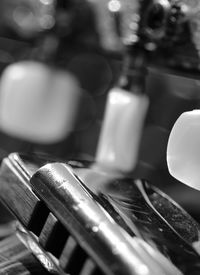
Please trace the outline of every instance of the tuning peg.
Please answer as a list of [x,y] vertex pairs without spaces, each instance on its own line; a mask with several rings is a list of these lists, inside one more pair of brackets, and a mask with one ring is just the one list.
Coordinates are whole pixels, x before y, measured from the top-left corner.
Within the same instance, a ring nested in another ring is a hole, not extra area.
[[135,48],[135,54],[134,59],[128,51],[124,61],[122,74],[119,80],[119,84],[108,92],[107,101],[103,123],[97,148],[96,161],[100,166],[107,170],[119,172],[123,174],[132,172],[137,164],[140,142],[149,102],[147,95],[145,93],[146,67],[146,54],[142,51]]
[[148,105],[148,98],[144,95],[140,95],[134,94],[120,88],[113,88],[110,92],[108,97],[104,121],[97,150],[97,155],[96,159],[98,163],[102,166],[106,166],[112,170],[114,169],[118,170],[122,172],[128,172],[132,171],[135,166],[137,161],[138,149],[144,122]]
[[200,171],[199,167],[200,163],[200,110],[195,110],[183,113],[178,119],[175,123],[170,134],[167,149],[167,161],[168,167],[170,174],[178,180],[191,187],[200,190],[199,177],[200,179]]
[[66,72],[61,70],[57,70],[39,62],[31,61],[23,61],[8,66],[3,73],[0,83],[0,89],[1,93],[0,100],[0,129],[7,134],[11,136],[32,142],[43,144],[58,142],[63,139],[72,131],[75,126],[77,112],[81,91],[78,82],[73,76]]

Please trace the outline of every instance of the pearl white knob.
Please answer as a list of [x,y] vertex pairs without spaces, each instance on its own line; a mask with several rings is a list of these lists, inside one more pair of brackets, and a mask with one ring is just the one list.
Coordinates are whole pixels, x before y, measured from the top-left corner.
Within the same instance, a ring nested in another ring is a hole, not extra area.
[[200,190],[200,110],[193,110],[195,111],[186,112],[181,115],[178,119],[174,125],[169,138],[167,150],[167,162],[170,174],[178,180],[184,183],[193,188]]
[[57,142],[63,139],[74,129],[81,92],[80,88],[76,79],[67,72],[51,68],[39,62],[27,61],[11,64],[5,70],[1,78],[0,85],[0,129],[9,135],[29,141],[33,142],[46,144],[50,143]]
[[107,103],[104,120],[100,136],[100,140],[98,145],[96,161],[105,167],[123,172],[131,172],[135,168],[137,160],[140,141],[147,110],[148,106],[148,98],[144,95],[137,95],[119,88],[114,88],[109,92]]

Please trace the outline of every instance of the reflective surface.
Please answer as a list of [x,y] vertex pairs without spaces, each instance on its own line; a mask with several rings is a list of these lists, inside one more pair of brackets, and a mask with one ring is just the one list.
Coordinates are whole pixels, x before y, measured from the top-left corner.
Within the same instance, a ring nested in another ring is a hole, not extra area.
[[[108,228],[108,224],[112,221],[112,228],[109,234],[113,236],[118,232],[124,236],[129,236],[125,243],[136,248],[137,254],[142,262],[147,264],[148,268],[152,269],[159,274],[159,268],[163,268],[163,274],[190,274],[194,275],[200,273],[200,244],[199,240],[200,232],[200,225],[178,205],[167,196],[157,189],[151,186],[145,181],[128,178],[124,179],[101,171],[92,163],[75,161],[69,161],[68,165],[59,163],[58,160],[49,160],[46,157],[28,156],[13,154],[9,158],[10,168],[15,170],[15,177],[19,179],[26,179],[26,185],[32,176],[31,185],[35,193],[39,198],[45,202],[50,210],[63,224],[86,250],[89,254],[94,256],[91,252],[95,246],[95,258],[100,265],[99,259],[105,254],[105,248],[102,255],[100,247],[106,245],[106,249],[107,265],[112,254],[112,239],[108,238],[107,232]],[[1,184],[1,196],[5,202],[10,200],[5,195],[9,193],[9,184],[1,172],[1,183],[3,178],[5,182]],[[14,178],[12,178],[12,189],[14,185]],[[114,252],[114,258],[119,257]],[[100,216],[101,223],[97,223]],[[16,187],[20,183],[16,181]],[[105,265],[103,269],[108,271]]]
[[[81,179],[80,185],[80,189],[82,184],[90,194],[92,199],[104,208],[115,221],[116,227],[120,227],[128,233],[130,237],[135,238],[136,236],[144,240],[154,249],[159,251],[185,274],[198,274],[200,270],[199,243],[200,229],[199,224],[194,221],[183,209],[168,197],[157,189],[149,185],[147,182],[139,180],[116,178],[111,175],[110,176],[98,170],[90,163],[74,161],[67,162],[73,169],[73,173]],[[50,188],[54,175],[57,179],[53,182],[63,182],[63,175],[60,175],[60,181],[57,172],[52,163],[52,168],[47,168],[39,170],[38,176],[42,175],[43,181],[46,183],[41,190],[40,185],[36,185],[38,181],[34,181],[35,175],[32,181],[35,190],[36,187],[37,194],[42,196],[49,206],[51,210],[59,212],[59,208],[55,207],[54,203],[54,199],[50,199],[50,193],[43,191]],[[38,168],[49,162],[43,158],[19,156],[13,154],[10,158],[15,166],[18,165],[18,169],[25,172],[29,178],[36,172]],[[64,204],[68,205],[68,211],[72,206],[69,200],[65,200],[65,191],[60,198],[63,200]],[[57,189],[52,188],[52,196],[56,198]],[[63,216],[65,212],[61,211],[59,215]],[[66,187],[66,193],[70,190]],[[92,219],[88,212],[88,218]],[[158,262],[160,261],[157,255]]]
[[[89,170],[85,171],[84,176],[82,171],[78,170],[77,174],[81,173],[80,178],[85,178],[85,174],[87,174],[88,182],[82,181],[95,192],[108,212],[114,217],[116,222],[126,229],[129,234],[133,236],[135,235],[140,236],[151,245],[158,248],[160,252],[168,258],[186,274],[198,274],[200,269],[199,246],[199,233],[200,227],[187,213],[168,197],[157,189],[150,186],[147,182],[139,180],[123,179],[117,179],[115,180],[107,178],[99,172],[93,173]],[[94,177],[89,177],[90,172]]]
[[199,142],[199,134],[200,136],[199,127],[199,123],[200,113],[199,109],[188,112],[185,112],[178,118],[173,127],[169,137],[167,149],[167,162],[169,171],[172,176],[181,182],[189,186],[198,190],[200,189],[199,176],[199,158],[200,154],[199,147],[200,149]]

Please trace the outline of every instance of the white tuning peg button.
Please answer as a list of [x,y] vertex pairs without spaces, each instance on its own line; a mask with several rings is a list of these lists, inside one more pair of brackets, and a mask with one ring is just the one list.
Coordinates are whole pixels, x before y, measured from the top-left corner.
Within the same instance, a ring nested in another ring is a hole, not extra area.
[[178,180],[184,183],[193,188],[200,190],[200,110],[193,110],[195,111],[186,112],[181,115],[178,119],[174,125],[169,138],[167,150],[167,161],[168,167],[170,174]]
[[72,75],[64,71],[53,69],[42,63],[31,61],[24,61],[8,66],[2,75],[0,83],[0,129],[7,134],[22,139],[33,142],[46,144],[51,143],[58,142],[66,137],[74,128],[81,95],[81,90],[77,81]]
[[147,96],[135,94],[127,91],[120,88],[113,88],[110,92],[108,96],[107,104],[102,128],[99,142],[97,150],[96,160],[102,167],[106,167],[112,170],[117,170],[125,173],[130,172],[135,168],[137,161],[138,154],[141,137],[147,110],[148,108],[148,100]]

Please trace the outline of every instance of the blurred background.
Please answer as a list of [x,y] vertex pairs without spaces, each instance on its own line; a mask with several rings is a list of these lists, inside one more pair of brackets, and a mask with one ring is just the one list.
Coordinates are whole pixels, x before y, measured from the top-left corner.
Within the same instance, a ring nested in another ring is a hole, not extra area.
[[[56,67],[74,77],[81,92],[77,115],[74,127],[58,141],[46,143],[27,139],[22,137],[6,131],[5,127],[1,127],[1,115],[0,118],[0,160],[12,152],[28,152],[46,153],[64,159],[84,159],[94,161],[96,149],[102,122],[107,94],[110,88],[115,85],[121,71],[122,61],[114,56],[97,51],[90,51],[82,45],[74,46],[66,49],[63,45],[59,50],[59,57],[56,61]],[[150,103],[140,146],[138,163],[136,168],[132,173],[132,177],[145,179],[168,194],[194,217],[200,221],[200,193],[188,187],[177,181],[169,175],[166,160],[166,149],[170,131],[180,114],[186,111],[200,108],[200,81],[172,74],[163,73],[150,68],[146,83],[145,90],[150,99]],[[40,51],[40,61],[45,59],[47,66],[52,66],[52,61],[41,53],[41,49],[51,48],[56,40],[50,34],[47,40],[43,40],[40,30],[48,32],[55,23],[51,8],[53,0],[34,1],[41,4],[40,8],[36,7],[36,12],[32,1],[23,1],[1,0],[0,7],[0,74],[4,76],[5,69],[15,63],[30,60],[37,60]],[[61,8],[59,16],[59,37],[69,44],[74,41],[71,37],[66,39],[62,32],[66,26],[66,19],[71,20],[63,14]],[[47,9],[45,18],[41,8]],[[48,120],[44,123],[51,125],[52,121]],[[0,101],[4,91],[0,90]],[[30,82],[31,90],[35,83]],[[11,109],[14,102],[10,101]]]

